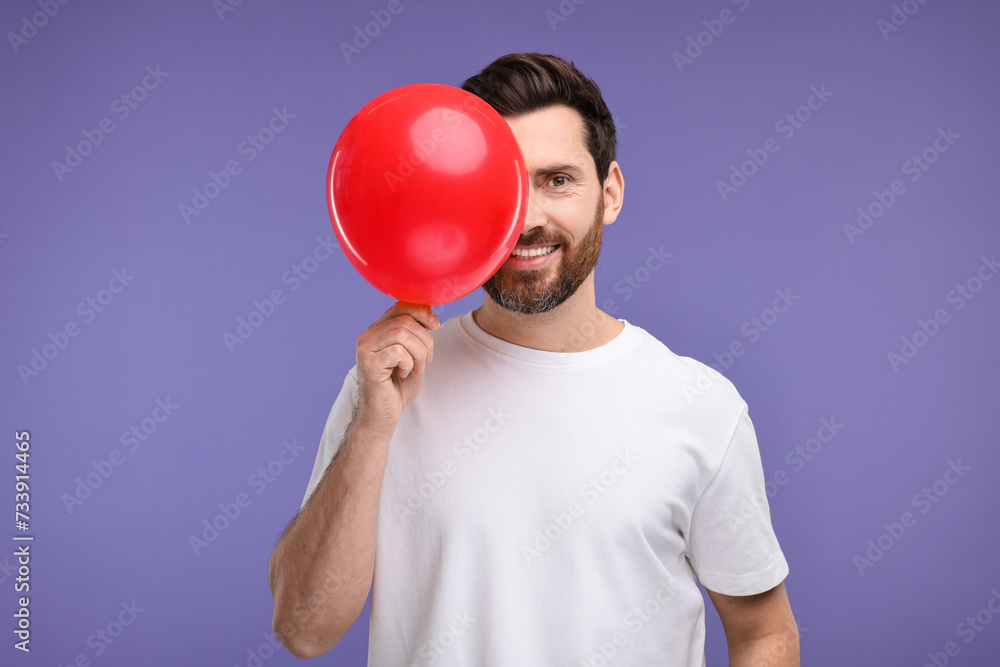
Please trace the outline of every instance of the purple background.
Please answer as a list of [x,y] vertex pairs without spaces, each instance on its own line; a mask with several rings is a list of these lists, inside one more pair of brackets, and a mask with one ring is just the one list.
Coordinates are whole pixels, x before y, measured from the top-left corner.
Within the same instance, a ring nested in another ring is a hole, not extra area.
[[[209,0],[163,3],[71,2],[46,19],[37,0],[3,3],[3,216],[0,226],[2,440],[0,501],[13,537],[14,430],[31,430],[31,655],[13,649],[14,542],[0,549],[3,664],[66,665],[82,653],[96,665],[247,665],[270,630],[272,603],[266,570],[273,543],[301,501],[326,415],[353,360],[355,338],[391,304],[335,253],[295,290],[281,278],[332,234],[323,190],[330,152],[345,123],[369,99],[399,85],[429,81],[456,85],[503,53],[530,50],[562,55],[598,82],[620,126],[619,156],[627,184],[623,213],[608,231],[597,275],[598,302],[613,301],[616,315],[648,330],[676,352],[721,366],[750,405],[768,478],[785,471],[770,500],[775,528],[792,568],[786,585],[800,627],[804,665],[922,665],[953,641],[960,652],[948,664],[994,665],[1000,652],[1000,621],[984,608],[1000,584],[997,425],[999,280],[975,284],[981,261],[1000,251],[996,214],[999,6],[979,1],[907,0],[911,15],[884,36],[878,22],[892,20],[893,2],[609,2],[549,2],[409,2],[349,63],[341,49],[387,2],[326,3],[247,0],[223,13]],[[286,299],[246,341],[230,351],[222,337],[276,288]],[[853,244],[843,228],[898,178],[906,190]],[[773,136],[779,149],[724,201],[716,184]],[[188,540],[242,492],[252,501],[198,556]],[[241,171],[188,223],[178,209],[232,159]],[[363,665],[367,648],[367,612],[322,664]],[[887,357],[942,308],[948,318],[908,362],[894,369]],[[70,513],[63,499],[117,449],[125,461]],[[52,168],[105,117],[115,128],[68,174]],[[237,147],[268,124],[275,107],[295,116],[251,162]],[[152,415],[158,398],[180,406],[133,452],[120,436]],[[27,382],[17,371],[72,321],[80,331]],[[940,128],[960,137],[914,182],[903,164],[931,146]],[[673,59],[726,8],[732,20],[681,72]],[[774,124],[807,102],[812,85],[833,93],[790,138]],[[112,102],[141,83],[148,65],[168,74],[125,119]],[[133,600],[143,611],[111,645],[87,641]],[[121,268],[135,278],[91,321],[78,304],[97,297]],[[913,502],[959,459],[968,469],[933,505]],[[278,456],[285,440],[306,450],[264,485],[251,476]],[[844,425],[810,460],[792,463],[826,417]],[[799,298],[754,340],[750,318],[766,316],[779,288]],[[708,663],[725,664],[725,643],[715,612],[709,611]],[[438,309],[442,319],[473,309],[483,300],[481,291]],[[880,537],[891,548],[860,573],[857,562]],[[947,294],[970,279],[978,292],[958,310]],[[673,254],[663,269],[644,274],[650,246]],[[263,665],[298,664],[286,651],[264,652]],[[915,519],[898,539],[884,533],[907,512]],[[961,634],[959,624],[979,611],[982,631]],[[717,358],[735,342],[745,351],[725,367]],[[647,280],[629,294],[624,277]]]

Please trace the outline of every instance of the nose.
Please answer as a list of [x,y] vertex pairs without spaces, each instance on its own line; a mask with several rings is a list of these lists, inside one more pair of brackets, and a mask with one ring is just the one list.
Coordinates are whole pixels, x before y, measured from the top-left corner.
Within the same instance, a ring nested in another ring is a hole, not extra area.
[[528,187],[528,199],[525,218],[521,232],[522,236],[527,236],[534,228],[543,226],[547,220],[540,200],[540,196],[534,187]]

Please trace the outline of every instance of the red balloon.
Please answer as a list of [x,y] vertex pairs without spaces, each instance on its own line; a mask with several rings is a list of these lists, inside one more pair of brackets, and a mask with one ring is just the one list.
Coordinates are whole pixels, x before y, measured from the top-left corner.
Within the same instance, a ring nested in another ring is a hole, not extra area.
[[438,84],[414,84],[390,90],[365,105],[346,126],[333,149],[327,177],[327,197],[333,227],[343,250],[356,270],[377,289],[398,300],[434,306],[456,300],[479,288],[508,259],[523,226],[528,198],[525,162],[516,139],[504,119],[484,100],[460,88]]

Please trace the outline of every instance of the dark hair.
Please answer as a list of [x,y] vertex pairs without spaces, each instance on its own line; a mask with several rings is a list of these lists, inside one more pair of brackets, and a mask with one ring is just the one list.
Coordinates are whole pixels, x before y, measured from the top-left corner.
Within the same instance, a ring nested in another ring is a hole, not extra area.
[[513,117],[558,105],[566,105],[580,113],[583,119],[585,138],[590,153],[594,160],[600,185],[604,183],[616,153],[616,131],[612,117],[596,83],[582,74],[572,63],[556,56],[536,53],[515,53],[502,56],[463,83],[462,88],[478,96],[491,105],[502,116]]

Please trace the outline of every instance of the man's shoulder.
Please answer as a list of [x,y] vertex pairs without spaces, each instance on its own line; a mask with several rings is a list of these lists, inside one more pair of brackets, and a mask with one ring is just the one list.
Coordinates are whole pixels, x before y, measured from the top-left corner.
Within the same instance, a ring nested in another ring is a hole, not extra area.
[[440,346],[451,346],[467,339],[467,335],[463,327],[462,320],[468,313],[460,313],[442,321],[438,329],[432,332],[435,342],[436,349]]
[[744,404],[743,399],[734,384],[714,367],[692,357],[679,354],[650,332],[638,326],[626,322],[626,326],[631,326],[639,331],[640,341],[636,351],[643,363],[648,363],[651,371],[659,376],[664,383],[674,389],[681,391],[691,404],[708,399],[714,402]]
[[461,319],[471,314],[470,310],[454,315],[444,320],[435,332],[435,335],[443,334],[444,335],[453,334],[456,332],[461,330]]

